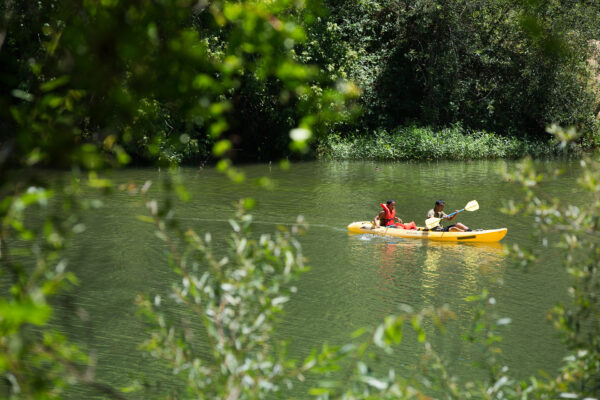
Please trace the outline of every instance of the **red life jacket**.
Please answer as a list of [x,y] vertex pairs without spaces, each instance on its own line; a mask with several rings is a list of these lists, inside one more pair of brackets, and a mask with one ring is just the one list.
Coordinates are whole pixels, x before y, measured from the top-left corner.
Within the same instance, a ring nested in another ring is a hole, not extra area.
[[413,220],[411,222],[403,224],[398,223],[395,225],[406,230],[417,230],[418,228]]
[[384,209],[385,215],[385,222],[383,226],[387,226],[394,225],[395,221],[395,209],[391,211],[389,209],[385,203],[380,203],[381,207]]

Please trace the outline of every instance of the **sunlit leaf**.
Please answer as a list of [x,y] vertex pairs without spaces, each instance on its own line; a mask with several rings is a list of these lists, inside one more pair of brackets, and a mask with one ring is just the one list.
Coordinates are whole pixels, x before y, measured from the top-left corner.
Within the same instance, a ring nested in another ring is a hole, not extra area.
[[70,81],[70,77],[68,75],[64,75],[59,78],[52,79],[44,84],[40,85],[40,90],[44,92],[47,92],[52,91],[59,87],[66,85]]
[[231,149],[231,143],[229,140],[223,139],[225,140],[221,140],[214,144],[213,149],[213,153],[216,157],[220,157],[221,156],[229,150]]

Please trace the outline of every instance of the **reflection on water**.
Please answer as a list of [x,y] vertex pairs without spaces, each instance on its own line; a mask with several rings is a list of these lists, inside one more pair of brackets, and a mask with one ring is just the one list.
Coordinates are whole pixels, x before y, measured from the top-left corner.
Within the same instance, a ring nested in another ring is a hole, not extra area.
[[503,246],[499,243],[463,243],[429,242],[410,240],[400,240],[396,243],[385,243],[381,252],[381,262],[378,272],[381,278],[380,290],[383,296],[393,288],[395,280],[400,279],[398,275],[405,266],[417,266],[420,271],[420,285],[422,289],[421,296],[425,301],[425,305],[436,305],[439,294],[438,287],[442,285],[455,284],[459,296],[464,297],[472,295],[478,291],[482,284],[499,284],[504,270],[504,256]]
[[441,285],[448,284],[450,278],[456,285],[456,296],[463,298],[479,292],[482,286],[489,285],[497,286],[500,282],[504,268],[504,254],[502,245],[498,243],[466,243],[462,244],[438,242],[432,242],[425,246],[426,254],[423,263],[423,270],[422,281],[423,295],[433,305],[439,292],[437,288]]
[[351,246],[352,258],[361,259],[366,251],[374,256],[373,264],[377,275],[373,282],[373,297],[377,299],[374,309],[381,317],[391,313],[397,313],[399,304],[405,303],[420,309],[429,306],[438,307],[444,304],[453,303],[455,310],[466,312],[465,318],[470,315],[467,307],[457,300],[480,293],[483,287],[496,287],[500,286],[505,268],[505,256],[501,243],[455,243],[426,241],[358,234],[348,236],[350,243],[360,243],[360,246]]
[[[446,323],[447,334],[441,336],[435,325],[429,319],[422,322],[428,338],[460,374],[471,374],[469,364],[477,353],[477,349],[463,342],[461,337],[470,329],[475,310],[472,304],[465,301],[466,297],[480,294],[484,287],[496,294],[501,288],[506,270],[506,259],[501,243],[455,243],[385,237],[365,234],[347,235],[351,262],[361,264],[363,286],[357,292],[362,294],[361,300],[367,304],[369,320],[379,323],[389,314],[398,315],[402,304],[410,305],[417,312],[426,308],[437,308],[447,305],[457,318]],[[416,357],[421,353],[418,347],[407,350],[403,346],[394,360],[398,365]],[[409,328],[406,333],[407,343],[411,343],[411,334]],[[363,271],[370,266],[370,271]]]

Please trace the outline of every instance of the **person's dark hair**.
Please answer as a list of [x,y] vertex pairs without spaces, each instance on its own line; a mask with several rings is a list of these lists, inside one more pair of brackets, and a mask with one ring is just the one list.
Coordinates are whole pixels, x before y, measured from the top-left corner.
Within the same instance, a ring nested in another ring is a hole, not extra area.
[[443,205],[446,203],[442,200],[437,200],[435,203],[436,206]]
[[387,200],[386,204],[389,205],[394,202],[396,201],[394,200],[393,200],[389,199],[391,200]]

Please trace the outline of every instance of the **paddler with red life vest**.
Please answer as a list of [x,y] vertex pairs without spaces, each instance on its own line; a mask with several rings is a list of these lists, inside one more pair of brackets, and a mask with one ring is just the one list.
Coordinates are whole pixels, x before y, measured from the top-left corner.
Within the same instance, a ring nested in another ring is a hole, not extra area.
[[388,200],[385,204],[381,203],[382,210],[374,219],[374,228],[381,227],[389,227],[396,228],[396,221],[402,225],[402,220],[395,215],[395,204],[396,204],[394,200]]

